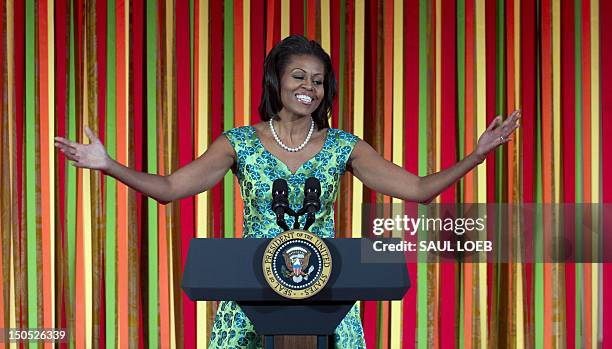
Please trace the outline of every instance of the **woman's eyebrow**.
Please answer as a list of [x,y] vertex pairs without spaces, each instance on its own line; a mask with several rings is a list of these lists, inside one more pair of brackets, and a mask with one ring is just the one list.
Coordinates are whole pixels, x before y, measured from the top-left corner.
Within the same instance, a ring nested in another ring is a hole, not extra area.
[[[297,70],[301,71],[305,73],[307,73],[304,69],[300,68],[295,68],[291,71],[294,72]],[[316,73],[312,74],[313,76],[322,75],[324,74],[322,73]]]

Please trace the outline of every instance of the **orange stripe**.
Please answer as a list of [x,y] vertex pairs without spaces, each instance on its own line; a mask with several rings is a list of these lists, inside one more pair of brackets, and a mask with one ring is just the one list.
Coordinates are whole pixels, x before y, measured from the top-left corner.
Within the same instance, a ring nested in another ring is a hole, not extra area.
[[[542,188],[544,203],[551,203],[552,195],[552,150],[552,78],[551,63],[552,52],[551,48],[552,32],[551,4],[550,0],[544,0],[542,6],[542,22],[541,26],[542,38],[542,60],[541,64],[542,74],[542,145],[542,170],[545,175],[542,178],[543,187]],[[544,348],[550,348],[552,345],[552,272],[551,265],[546,263],[543,267],[544,316],[543,322]],[[543,236],[545,242],[551,235],[551,216],[545,212],[543,216]]]
[[[159,212],[158,215],[158,236],[159,242],[158,246],[159,264],[159,303],[160,347],[165,348],[170,346],[169,325],[169,307],[168,260],[167,234],[166,213],[166,205],[158,205]],[[167,141],[162,138],[165,132],[161,129],[158,153],[159,175],[165,175],[164,150],[164,146]]]
[[274,32],[275,12],[275,2],[278,0],[268,0],[267,4],[266,29],[266,54],[270,52],[274,44],[273,36]]
[[[39,88],[40,98],[40,152],[41,186],[42,250],[43,287],[42,291],[43,295],[43,327],[52,328],[51,269],[50,233],[52,234],[50,227],[50,194],[49,171],[50,165],[48,148],[49,136],[48,73],[48,67],[47,2],[42,0],[39,4],[39,64],[40,84]],[[46,347],[51,345],[49,342]]]
[[[243,61],[244,57],[243,46],[243,0],[234,0],[234,50],[234,102],[235,106],[234,123],[234,127],[243,126],[244,122],[244,80]],[[240,189],[237,179],[234,178],[234,192],[235,214],[234,235],[237,239],[243,236],[243,203],[241,198]]]
[[[128,338],[128,241],[129,237],[128,230],[127,204],[128,198],[127,187],[121,183],[117,181],[117,269],[119,272],[117,276],[117,320],[118,334],[119,338],[118,343],[119,348],[127,348]],[[126,16],[124,5],[120,2],[116,2],[116,9],[117,16],[116,21],[117,25],[116,56],[116,77],[117,105],[116,103],[117,160],[121,163],[127,165],[128,161],[127,135],[128,131],[126,125],[127,118],[126,114],[127,102],[126,88],[125,84],[126,78],[126,45],[125,28]]]
[[389,346],[389,314],[390,302],[388,301],[382,301],[381,303],[382,313],[382,317],[381,332],[383,332],[378,334],[382,337],[382,348],[388,348]]
[[464,349],[472,349],[472,313],[473,315],[472,306],[473,302],[472,297],[473,288],[472,275],[472,269],[473,267],[471,263],[465,263],[464,266],[464,291],[464,334]]

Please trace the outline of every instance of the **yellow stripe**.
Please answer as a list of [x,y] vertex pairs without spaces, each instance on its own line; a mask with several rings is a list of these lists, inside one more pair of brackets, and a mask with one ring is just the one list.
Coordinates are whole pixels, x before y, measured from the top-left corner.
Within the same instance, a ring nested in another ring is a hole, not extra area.
[[[486,45],[485,38],[486,34],[485,21],[485,0],[476,0],[476,11],[475,18],[476,24],[475,28],[476,36],[476,114],[476,136],[478,137],[486,130]],[[486,161],[476,168],[477,180],[477,199],[479,203],[486,203],[486,173],[487,165]]]
[[330,0],[321,0],[321,40],[321,44],[324,50],[329,53],[331,52],[330,27]]
[[[399,145],[392,148],[392,154],[393,162],[403,168],[404,146],[404,136],[403,132],[404,128],[403,105],[404,98],[403,93],[403,30],[403,0],[395,0],[393,4],[393,73],[394,78],[393,81],[393,144]],[[402,331],[403,325],[402,321],[403,315],[403,301],[391,301],[391,330],[390,337],[392,349],[398,349],[402,347]],[[393,199],[391,203],[401,203],[401,200]]]
[[251,90],[250,85],[251,80],[250,75],[250,4],[250,0],[243,0],[243,52],[244,56],[243,63],[243,74],[244,78],[243,89],[243,96],[244,100],[243,104],[244,108],[244,125],[250,125],[251,110],[250,95]]
[[[173,75],[174,73],[173,68],[176,62],[173,60],[174,54],[174,47],[173,43],[175,39],[174,34],[175,34],[174,27],[174,6],[172,0],[166,0],[166,10],[165,14],[166,30],[166,67],[167,65],[166,74],[166,111],[165,115],[168,120],[173,120],[173,111],[174,113],[173,104],[174,99],[173,92]],[[173,156],[172,137],[172,122],[169,122],[166,131],[166,142],[168,149],[166,153],[168,160],[168,164],[173,164]]]
[[281,39],[283,39],[289,36],[290,30],[290,7],[291,1],[289,0],[281,0],[281,26],[280,31]]
[[[514,281],[515,285],[516,293],[515,301],[516,341],[515,345],[516,349],[523,349],[525,340],[524,336],[523,291],[523,263],[516,263],[516,277]],[[514,67],[514,84],[515,107],[521,109],[520,78],[521,65],[520,54],[521,16],[519,0],[514,0]],[[521,130],[519,128],[515,137],[515,159],[520,159],[521,150],[522,144],[520,134]],[[520,245],[522,238],[522,232],[519,231],[519,225],[517,224],[514,231],[517,241],[517,245]],[[520,184],[521,163],[515,160],[515,172]],[[520,248],[516,248],[515,251],[520,251]],[[517,196],[516,200],[520,200]]]
[[[485,22],[485,0],[476,0],[476,7],[476,97],[476,133],[477,137],[485,131],[486,127],[486,54],[485,37],[486,33]],[[478,263],[478,277],[479,299],[477,300],[480,314],[479,320],[480,336],[480,348],[487,348],[487,289],[487,282],[486,263]],[[486,203],[486,175],[487,165],[485,161],[482,165],[478,166],[476,170],[477,176],[477,199],[479,203]]]
[[[91,242],[92,238],[91,215],[91,199],[90,170],[84,168],[82,171],[83,199],[82,203],[83,225],[83,261],[84,265],[83,270],[84,290],[85,308],[85,335],[86,347],[90,349],[92,342],[92,274],[92,249]],[[87,77],[83,85],[83,127],[88,125],[88,84]],[[84,144],[89,144],[89,140],[83,131],[81,138]],[[87,66],[87,54],[84,54],[84,66]],[[84,52],[86,52],[87,40],[84,40]]]
[[[50,284],[51,300],[54,300],[55,298],[55,262],[54,256],[55,246],[55,239],[53,238],[55,230],[55,188],[55,163],[54,158],[55,147],[53,146],[55,125],[54,120],[54,100],[55,102],[54,93],[54,64],[54,2],[51,0],[47,0],[47,28],[48,58],[47,56],[48,68],[48,84],[48,122],[49,126],[48,131],[48,141],[47,148],[50,168],[48,173],[49,177],[49,182],[51,186],[49,189],[49,198],[50,202],[49,209],[49,231],[51,235],[50,242],[50,270],[51,277]],[[51,301],[51,323],[51,327],[55,327],[55,302]]]
[[[166,114],[168,120],[172,120],[173,111],[173,79],[171,66],[174,67],[173,55],[174,25],[174,9],[172,0],[166,0],[166,34],[166,53],[166,76],[165,78],[167,95],[166,96]],[[175,308],[180,306],[180,299],[175,305],[174,287],[169,287],[169,295],[170,299],[169,303],[170,313],[170,344],[172,348],[176,348],[176,339],[177,335],[175,330],[176,324]],[[172,252],[176,248],[180,248],[180,242],[178,246],[173,246],[172,239],[168,239],[168,271],[169,285],[174,285],[174,260],[172,257]],[[172,164],[174,150],[172,144],[173,127],[170,121],[166,131],[166,137],[168,164]]]
[[[208,72],[208,34],[208,0],[204,0],[200,2],[198,15],[199,19],[198,36],[198,44],[199,48],[198,57],[198,108],[197,121],[198,133],[197,146],[198,156],[203,153],[207,147],[208,141],[208,116],[209,112],[208,97],[209,92],[207,83],[209,79]],[[197,302],[196,309],[197,323],[197,332],[201,334],[197,339],[197,348],[206,348],[208,344],[207,339],[209,338],[208,321],[207,315],[209,306],[209,302]],[[196,205],[197,209],[196,222],[196,237],[208,237],[207,224],[208,218],[207,214],[208,210],[208,193],[204,192],[196,196]],[[246,16],[248,6],[245,2],[243,12]],[[174,311],[172,307],[171,316],[174,319]],[[244,37],[243,42],[247,44],[248,40]],[[172,340],[173,345],[176,342]]]
[[[591,52],[591,102],[591,162],[592,166],[591,173],[591,199],[593,203],[600,203],[600,132],[600,96],[599,37],[599,0],[591,0],[590,12]],[[598,332],[602,320],[599,316],[599,286],[599,278],[601,266],[593,263],[591,267],[592,275],[592,295],[591,299],[592,303],[591,335],[593,348],[597,348],[598,338],[604,334]],[[599,236],[596,235],[592,242],[592,251],[597,251]],[[598,224],[597,217],[593,217],[593,223]]]
[[[553,106],[553,139],[561,139],[560,125],[561,115],[560,107],[561,103],[560,96],[560,81],[561,77],[560,62],[560,3],[553,0],[552,5],[552,60]],[[553,142],[554,172],[553,178],[554,202],[560,202],[560,186],[561,188],[560,175],[561,171],[560,164],[560,142]]]
[[[354,41],[355,45],[354,70],[354,129],[353,131],[356,136],[363,139],[364,129],[364,107],[363,103],[364,97],[364,90],[363,86],[364,78],[364,47],[365,5],[362,1],[355,2],[355,34]],[[362,236],[361,227],[361,222],[362,216],[361,211],[361,207],[363,195],[363,185],[357,178],[353,178],[352,223],[352,238],[359,238]]]
[[[83,237],[82,241],[83,245],[83,264],[84,296],[85,304],[84,308],[85,316],[85,342],[86,348],[91,348],[92,344],[92,270],[92,248],[91,243],[92,239],[91,200],[90,169],[82,169],[81,173],[83,190],[82,201]],[[89,139],[84,132],[84,128],[89,125],[89,98],[88,73],[83,76],[83,94],[82,98],[83,112],[82,117],[83,127],[81,137],[83,144],[90,144]],[[83,63],[84,67],[88,67],[88,42],[84,39],[83,56]],[[84,37],[87,37],[87,27],[85,27]]]

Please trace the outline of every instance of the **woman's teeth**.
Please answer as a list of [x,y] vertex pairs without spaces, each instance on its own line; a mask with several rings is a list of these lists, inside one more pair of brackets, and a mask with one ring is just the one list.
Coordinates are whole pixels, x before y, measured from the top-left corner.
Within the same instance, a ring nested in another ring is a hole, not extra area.
[[312,98],[310,96],[304,95],[296,95],[296,98],[301,102],[305,104],[311,104],[312,102]]

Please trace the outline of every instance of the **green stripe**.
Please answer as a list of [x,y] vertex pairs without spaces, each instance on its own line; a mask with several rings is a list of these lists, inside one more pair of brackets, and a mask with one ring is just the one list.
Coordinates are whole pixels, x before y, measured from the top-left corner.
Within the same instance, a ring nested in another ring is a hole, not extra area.
[[[157,1],[146,2],[146,59],[147,126],[147,164],[149,173],[157,173],[157,141],[156,137],[157,125],[156,121],[157,117],[156,108],[156,63],[157,39],[156,35],[157,31]],[[148,317],[149,347],[158,347],[159,330],[158,319],[158,239],[157,232],[158,228],[157,215],[157,204],[152,198],[147,198],[148,220],[148,313],[151,315]]]
[[[224,130],[228,130],[234,127],[233,121],[234,115],[234,101],[233,97],[234,85],[234,74],[233,70],[234,66],[234,20],[233,22],[234,14],[233,0],[226,0],[224,8],[224,81]],[[224,234],[225,237],[234,237],[234,187],[233,174],[229,171],[224,177]]]
[[[574,5],[574,16],[575,62],[575,165],[575,203],[583,203],[583,182],[582,169],[583,165],[582,142],[582,75],[582,39],[581,35],[582,23],[582,0],[575,0]],[[576,349],[582,347],[582,307],[583,291],[582,287],[583,281],[583,267],[581,263],[575,263],[575,341],[574,345]],[[583,227],[581,210],[577,208],[576,231],[576,250],[579,254],[576,260],[581,260],[582,243],[579,234]]]
[[[308,15],[308,11],[307,0],[303,0],[303,13],[304,19],[303,23],[304,27],[303,34],[304,32],[304,36],[307,36],[307,31]],[[345,2],[343,0],[341,3],[341,7],[345,6]],[[339,13],[343,14],[346,13],[342,11]]]
[[[496,109],[496,115],[504,115],[506,110],[506,85],[505,74],[506,70],[505,49],[505,0],[497,0],[496,9]],[[495,184],[496,202],[503,202],[503,193],[506,181],[506,171],[504,171],[504,150],[507,148],[503,146],[498,148],[496,152],[495,171]],[[494,270],[493,274],[495,287],[493,298],[495,305],[492,309],[490,318],[495,320],[499,332],[506,329],[499,328],[500,318],[500,307],[504,307],[500,303],[500,299],[502,294],[501,283],[502,278],[499,276],[504,272],[500,269],[501,264],[492,265]],[[503,241],[502,228],[503,224],[496,224],[497,241]],[[497,205],[496,219],[500,222],[503,215],[503,210],[501,205]],[[502,252],[498,250],[495,252],[498,263],[502,262]]]
[[[428,66],[427,57],[428,43],[427,39],[428,29],[428,0],[420,0],[419,3],[419,120],[418,175],[423,176],[427,175],[427,129],[428,125],[427,118],[427,72]],[[417,269],[417,340],[419,349],[424,349],[428,347],[427,336],[427,264],[422,262],[418,262]],[[424,232],[420,230],[418,234],[420,242],[425,239]],[[422,261],[423,255],[419,252],[419,261]],[[422,207],[419,207],[419,214],[421,214]]]
[[[456,30],[457,42],[457,90],[458,142],[458,159],[463,159],[465,150],[464,143],[465,145],[465,43],[466,39],[465,34],[465,0],[457,0],[457,26]],[[463,349],[465,345],[464,341],[465,337],[464,330],[464,315],[465,311],[463,302],[459,302],[459,317],[458,340],[457,346],[461,349]],[[459,300],[463,300],[465,296],[463,287],[465,270],[460,265],[459,289]],[[464,203],[464,179],[460,178],[459,184],[458,203]]]
[[[71,166],[67,166],[66,171],[66,225],[67,237],[68,273],[69,280],[68,284],[70,305],[74,306],[75,296],[75,276],[76,256],[75,252],[76,242],[76,204],[77,198],[76,191],[77,187],[76,175],[77,171],[75,167]],[[68,139],[72,140],[76,140],[76,96],[75,53],[74,6],[73,2],[70,2],[70,21],[68,83],[68,111],[67,134]],[[75,348],[75,335],[74,331],[70,331],[70,348]]]
[[[535,139],[536,157],[535,190],[536,214],[534,218],[535,226],[535,255],[537,263],[535,265],[535,291],[534,308],[535,316],[534,320],[535,326],[535,348],[543,348],[544,344],[544,292],[543,277],[544,277],[542,260],[543,254],[543,227],[541,207],[542,199],[542,149],[541,145],[542,137],[542,114],[541,110],[542,102],[542,93],[541,89],[542,85],[540,74],[541,74],[541,63],[542,53],[540,48],[541,38],[538,38],[536,46],[536,141]],[[536,8],[536,28],[541,28],[541,4],[537,1]]]
[[[26,197],[25,214],[26,220],[27,246],[28,314],[28,326],[32,328],[37,327],[38,304],[37,299],[37,293],[38,289],[37,282],[36,215],[36,129],[36,117],[35,112],[36,94],[35,89],[36,85],[35,68],[35,22],[34,0],[27,0],[25,4],[25,118],[25,171]],[[37,346],[31,342],[30,347]]]
[[[458,0],[457,3],[457,84],[457,98],[458,134],[458,159],[463,159],[465,150],[464,148],[465,140],[465,0]],[[464,179],[460,178],[458,190],[459,192],[458,198],[459,202],[464,202]],[[463,336],[460,336],[460,345],[463,345]]]
[[[497,0],[496,13],[496,60],[496,115],[504,115],[506,111],[506,82],[505,75],[506,69],[505,54],[506,56],[505,47],[505,4],[504,0]],[[505,147],[499,147],[496,152],[495,175],[495,190],[497,202],[501,202],[503,198],[503,190],[506,179],[503,169],[504,151]],[[501,229],[497,230],[501,233]]]
[[[106,300],[105,307],[105,316],[107,337],[106,348],[116,348],[116,318],[117,314],[116,309],[116,229],[116,180],[109,176],[105,176],[106,202],[105,270],[105,282],[106,286],[105,293]],[[109,0],[107,4],[107,68],[106,119],[105,142],[108,153],[111,158],[116,158],[116,33],[115,0]]]

